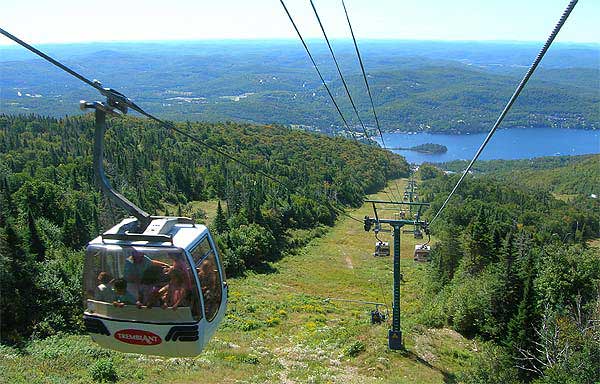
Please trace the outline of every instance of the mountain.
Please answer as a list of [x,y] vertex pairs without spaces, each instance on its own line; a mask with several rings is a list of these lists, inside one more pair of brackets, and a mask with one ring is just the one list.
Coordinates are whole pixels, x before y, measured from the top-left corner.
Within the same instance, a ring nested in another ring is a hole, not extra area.
[[[147,110],[169,119],[199,121],[231,121],[298,125],[305,129],[330,133],[342,129],[342,123],[299,42],[284,40],[280,41],[235,41],[51,45],[46,47],[48,52],[91,79],[99,79],[108,87],[115,88],[133,99]],[[485,131],[494,121],[537,52],[537,44],[459,42],[364,41],[361,46],[377,109],[384,130],[427,131],[459,133]],[[549,53],[504,122],[503,127],[559,127],[600,129],[600,97],[598,90],[600,71],[597,64],[598,45],[557,45]],[[39,59],[12,47],[0,49],[0,110],[5,113],[40,113],[53,116],[77,115],[79,99],[94,100],[101,98],[93,89]],[[363,120],[369,128],[374,128],[374,121],[361,74],[350,41],[334,41],[335,50]],[[313,40],[308,42],[324,75],[353,129],[359,126],[322,41]]]

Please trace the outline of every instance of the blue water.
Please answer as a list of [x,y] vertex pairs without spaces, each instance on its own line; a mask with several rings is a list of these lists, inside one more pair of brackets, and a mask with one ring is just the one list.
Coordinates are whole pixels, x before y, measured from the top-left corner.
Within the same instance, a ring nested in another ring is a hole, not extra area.
[[[497,130],[493,137],[480,157],[481,160],[502,159],[519,159],[545,156],[574,155],[600,153],[600,132],[596,131],[552,128],[516,128],[516,129]],[[444,144],[449,150],[444,154],[425,154],[413,151],[401,150],[392,151],[406,157],[408,162],[420,164],[424,162],[442,162],[460,159],[471,159],[485,138],[488,133],[454,135],[431,133],[385,133],[383,136],[387,147],[409,147],[426,143]]]

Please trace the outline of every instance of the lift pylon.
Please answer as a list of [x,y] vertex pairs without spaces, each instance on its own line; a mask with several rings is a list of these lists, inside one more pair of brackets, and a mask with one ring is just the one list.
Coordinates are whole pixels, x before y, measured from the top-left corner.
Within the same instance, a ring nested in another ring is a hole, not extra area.
[[[423,228],[424,231],[428,232],[427,222],[420,220],[421,208],[429,206],[429,203],[405,202],[398,202],[375,200],[365,200],[373,205],[374,217],[365,216],[364,221],[364,227],[365,231],[370,231],[373,226],[378,228],[383,224],[389,224],[393,229],[393,245],[394,257],[393,261],[394,271],[393,301],[392,314],[392,326],[388,333],[388,345],[391,350],[402,350],[404,347],[402,336],[400,316],[401,315],[400,306],[400,283],[402,279],[400,268],[400,229],[405,225],[412,225]],[[416,218],[412,220],[404,219],[385,219],[379,217],[377,205],[380,204],[407,205],[417,208]]]

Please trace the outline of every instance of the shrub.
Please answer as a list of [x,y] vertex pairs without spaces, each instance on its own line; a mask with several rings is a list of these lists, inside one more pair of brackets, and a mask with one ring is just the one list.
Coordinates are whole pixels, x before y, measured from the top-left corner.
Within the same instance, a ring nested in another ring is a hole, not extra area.
[[353,343],[345,349],[344,354],[346,356],[351,357],[355,357],[359,355],[361,353],[366,350],[366,345],[361,341],[356,341]]
[[272,260],[276,251],[276,241],[274,237],[268,229],[264,228],[257,224],[242,225],[237,228],[232,228],[230,232],[230,240],[231,252],[242,260],[246,268],[251,268],[267,261]]
[[118,380],[118,376],[112,360],[108,359],[99,359],[90,367],[89,371],[91,376],[94,381],[101,382],[115,382]]
[[219,251],[219,255],[226,273],[229,276],[237,276],[242,275],[245,271],[245,266],[244,261],[240,258],[238,254],[232,252],[227,244],[225,236],[220,235],[216,235],[215,238],[217,246]]
[[462,382],[469,384],[504,383],[508,384],[513,383],[519,383],[517,370],[514,366],[514,362],[509,353],[502,348],[494,345],[490,343],[482,344],[483,350],[476,358],[469,363],[466,369],[460,378]]

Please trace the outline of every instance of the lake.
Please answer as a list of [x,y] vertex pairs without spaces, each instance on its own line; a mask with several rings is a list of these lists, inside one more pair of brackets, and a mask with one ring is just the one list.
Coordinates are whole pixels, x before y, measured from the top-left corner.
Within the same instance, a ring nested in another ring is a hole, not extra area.
[[[600,153],[600,131],[551,128],[516,128],[497,131],[481,155],[479,159],[483,160],[500,159],[519,159],[545,156],[574,155]],[[399,147],[410,147],[421,144],[430,143],[445,145],[448,149],[447,153],[439,154],[427,154],[405,150],[392,151],[406,157],[408,162],[420,164],[424,162],[444,162],[454,160],[470,160],[474,155],[488,133],[454,135],[434,133],[383,133],[386,146],[390,148]],[[377,141],[381,144],[378,136]]]

